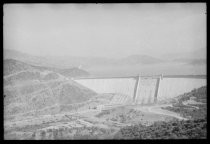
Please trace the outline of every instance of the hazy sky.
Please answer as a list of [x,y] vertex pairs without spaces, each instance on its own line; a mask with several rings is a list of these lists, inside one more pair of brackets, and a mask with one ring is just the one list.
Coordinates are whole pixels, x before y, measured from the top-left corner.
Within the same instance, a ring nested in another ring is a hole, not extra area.
[[181,52],[185,52],[206,47],[206,4],[204,3],[161,4],[155,4],[8,4],[4,5],[4,48],[9,49],[13,49],[36,55],[52,55],[59,56],[66,55],[87,56],[122,57],[134,54],[146,54],[154,56],[159,56],[164,53]]

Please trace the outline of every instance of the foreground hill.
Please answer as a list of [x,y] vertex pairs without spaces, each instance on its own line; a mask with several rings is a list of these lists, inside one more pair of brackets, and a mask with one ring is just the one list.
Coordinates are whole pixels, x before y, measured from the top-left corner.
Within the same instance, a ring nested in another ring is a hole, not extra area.
[[30,83],[19,86],[9,86],[5,88],[4,93],[5,97],[4,99],[5,115],[10,116],[8,115],[13,115],[27,113],[29,112],[34,115],[34,114],[38,114],[40,113],[45,114],[56,113],[60,111],[60,105],[65,105],[79,103],[84,102],[88,100],[97,94],[95,92],[84,87],[70,80],[68,81],[63,81],[61,80],[59,81],[42,82]]
[[60,108],[60,105],[65,105],[83,102],[89,100],[93,96],[97,94],[95,92],[69,79],[70,77],[85,76],[89,74],[85,71],[77,68],[65,69],[52,68],[48,67],[38,66],[34,66],[17,60],[11,59],[5,59],[4,62],[4,99],[5,115],[12,115],[21,114],[29,112],[38,114],[40,110],[47,109],[42,114],[48,114],[52,112],[59,112]]

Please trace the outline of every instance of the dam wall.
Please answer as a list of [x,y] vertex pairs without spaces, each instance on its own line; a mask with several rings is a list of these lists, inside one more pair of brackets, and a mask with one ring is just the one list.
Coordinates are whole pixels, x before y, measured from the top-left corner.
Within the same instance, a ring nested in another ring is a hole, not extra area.
[[164,77],[158,76],[149,76],[145,77],[139,76],[134,76],[132,77],[126,77],[104,78],[87,78],[75,79],[75,81],[83,85],[88,88],[93,90],[98,93],[114,93],[118,95],[118,96],[114,98],[111,102],[113,104],[119,104],[124,103],[128,100],[126,99],[131,99],[133,104],[143,105],[152,104],[172,98],[184,93],[189,92],[194,89],[202,86],[206,86],[206,78],[201,78],[186,76],[168,76]]
[[113,93],[125,95],[130,96],[128,97],[133,98],[134,94],[134,91],[136,83],[136,79],[132,77],[133,78],[108,78],[86,79],[80,79],[74,80],[77,82],[83,85],[88,88],[93,90],[98,93]]
[[121,95],[116,94],[116,96],[115,94],[112,100],[111,100],[109,104],[111,105],[122,104],[131,104],[132,102],[132,98],[126,95],[119,94]]
[[160,101],[168,99],[173,98],[184,93],[189,92],[194,89],[203,86],[207,85],[206,84],[206,79],[190,78],[163,78],[160,82],[157,97],[157,101]]

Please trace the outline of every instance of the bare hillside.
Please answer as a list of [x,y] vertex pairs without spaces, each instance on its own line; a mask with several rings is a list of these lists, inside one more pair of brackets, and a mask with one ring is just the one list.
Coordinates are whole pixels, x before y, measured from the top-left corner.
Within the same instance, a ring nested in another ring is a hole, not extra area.
[[[55,81],[50,83],[44,82],[40,82],[36,84],[17,86],[9,87],[5,88],[5,93],[4,91],[5,99],[4,97],[5,114],[7,115],[11,115],[29,112],[33,112],[33,113],[38,110],[42,110],[42,109],[51,107],[57,105],[59,110],[59,105],[66,104],[71,104],[83,102],[89,100],[92,96],[96,95],[96,93],[82,86],[76,85],[66,81]],[[50,114],[48,113],[46,112],[46,114]]]
[[34,113],[32,114],[38,113],[43,110],[43,114],[48,114],[52,112],[59,112],[60,105],[71,104],[83,102],[89,100],[93,96],[97,94],[91,90],[84,87],[69,79],[69,77],[81,76],[89,73],[79,69],[75,68],[64,70],[66,69],[51,68],[38,66],[34,66],[20,61],[11,59],[5,59],[4,62],[4,99],[5,115],[14,115],[21,114],[29,112]]
[[33,68],[33,67],[23,62],[18,61],[13,59],[7,59],[5,60],[4,61],[4,76],[5,76],[15,73],[22,71],[28,70],[32,70]]

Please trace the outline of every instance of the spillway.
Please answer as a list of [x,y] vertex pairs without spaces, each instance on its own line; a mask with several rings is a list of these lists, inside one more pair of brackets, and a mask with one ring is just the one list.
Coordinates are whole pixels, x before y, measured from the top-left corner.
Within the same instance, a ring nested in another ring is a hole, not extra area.
[[140,78],[140,82],[139,82],[137,94],[135,99],[135,103],[138,104],[150,104],[154,103],[154,99],[156,88],[157,82],[157,78]]
[[202,86],[206,86],[206,78],[196,78],[187,76],[187,77],[180,76],[172,77],[168,76],[163,78],[160,76],[140,77],[142,76],[132,76],[134,77],[114,78],[87,78],[75,79],[75,81],[83,85],[88,88],[93,90],[98,93],[113,93],[117,95],[114,98],[111,102],[111,104],[122,104],[126,103],[127,100],[132,101],[132,103],[140,105],[151,104],[179,96],[179,95],[184,93],[189,92],[194,89]]

